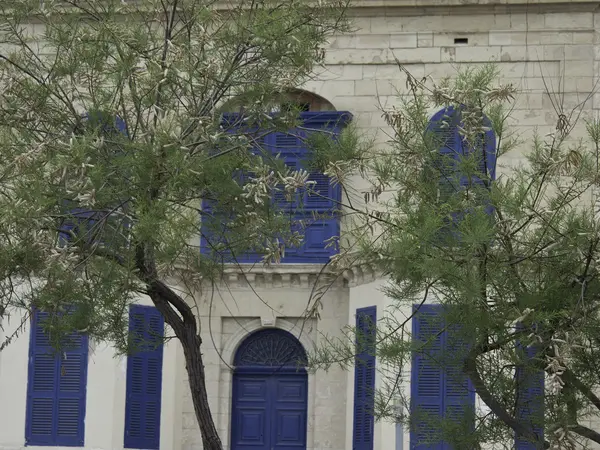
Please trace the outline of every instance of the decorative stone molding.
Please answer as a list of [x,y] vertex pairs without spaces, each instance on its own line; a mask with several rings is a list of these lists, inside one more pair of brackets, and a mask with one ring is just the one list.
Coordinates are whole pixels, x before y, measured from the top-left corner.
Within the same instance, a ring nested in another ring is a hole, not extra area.
[[[245,324],[244,327],[239,327],[237,331],[226,341],[223,347],[222,354],[223,361],[229,365],[222,364],[222,369],[228,371],[233,368],[235,353],[242,342],[248,335],[260,329],[267,328],[262,325],[261,320],[257,318]],[[278,328],[287,331],[296,337],[307,351],[314,347],[314,342],[308,335],[308,333],[296,324],[282,318],[277,318],[276,323],[276,327],[269,328]]]
[[360,264],[348,269],[344,273],[344,277],[347,283],[348,287],[353,287],[373,282],[379,279],[384,278],[382,272],[372,264]]
[[382,277],[381,271],[371,264],[360,264],[345,269],[341,275],[319,265],[308,264],[304,265],[290,264],[263,266],[240,264],[239,266],[226,268],[221,281],[229,288],[240,289],[252,287],[261,289],[280,288],[302,288],[327,287],[344,288],[356,286],[372,282]]
[[276,288],[296,288],[305,289],[312,288],[316,285],[343,288],[347,286],[345,278],[323,268],[325,266],[313,264],[284,264],[267,266],[247,264],[241,264],[237,266],[225,268],[224,273],[221,279],[221,283],[227,285],[228,288],[238,289],[251,288],[267,289]]
[[276,323],[277,317],[261,317],[261,323],[262,327],[276,327]]

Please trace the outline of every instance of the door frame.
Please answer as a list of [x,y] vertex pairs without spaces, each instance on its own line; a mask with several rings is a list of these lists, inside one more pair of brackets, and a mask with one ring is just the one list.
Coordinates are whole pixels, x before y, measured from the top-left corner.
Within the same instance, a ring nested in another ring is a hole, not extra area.
[[[235,320],[234,332],[223,342],[220,364],[220,373],[218,385],[218,396],[225,401],[218,401],[215,409],[217,416],[217,426],[225,448],[230,448],[231,427],[232,423],[232,398],[233,376],[235,369],[234,359],[237,351],[241,344],[250,334],[266,327],[260,318],[253,318],[240,324],[239,319]],[[319,429],[315,429],[315,408],[330,405],[330,401],[316,399],[316,378],[314,371],[309,371],[308,376],[308,395],[307,448],[314,448],[315,437],[322,438],[330,433],[324,433]],[[278,316],[275,327],[286,331],[295,336],[305,349],[312,348],[315,344],[313,337],[316,332],[316,321],[312,319],[306,322],[306,328],[298,327],[297,323]],[[321,374],[318,380],[328,380],[327,374]],[[308,333],[309,325],[315,328]],[[347,380],[344,374],[343,380]]]

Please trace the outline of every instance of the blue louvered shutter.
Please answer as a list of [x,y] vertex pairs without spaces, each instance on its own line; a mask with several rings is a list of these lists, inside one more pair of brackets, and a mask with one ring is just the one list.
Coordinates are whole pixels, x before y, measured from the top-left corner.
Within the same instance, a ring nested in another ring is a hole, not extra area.
[[[286,247],[281,263],[325,263],[339,251],[335,245],[328,245],[331,238],[340,234],[339,216],[338,211],[341,200],[341,186],[330,183],[330,179],[322,173],[310,172],[309,181],[314,182],[312,189],[297,193],[289,201],[281,190],[275,193],[273,202],[281,210],[290,215],[293,231],[298,231],[304,238],[303,244],[297,248]],[[278,155],[293,171],[302,168],[308,169],[305,162],[309,156],[307,147],[303,139],[307,134],[325,129],[334,135],[340,131],[343,124],[350,120],[351,114],[343,112],[316,113],[301,113],[300,118],[306,123],[303,128],[292,129],[288,132],[274,132],[267,134],[261,143],[266,151],[274,156]],[[211,242],[216,239],[215,231],[207,225],[202,225],[201,252],[205,254],[212,253]],[[261,259],[262,255],[250,252],[244,255],[236,255],[236,262],[254,263]],[[216,209],[216,205],[211,205],[207,202],[203,202],[203,210],[210,213]],[[222,255],[224,262],[233,262],[232,258],[225,249]],[[235,124],[235,117],[227,114],[226,119]],[[210,223],[211,218],[204,218],[204,224]],[[328,120],[320,120],[327,116]]]
[[124,447],[139,449],[158,449],[160,441],[160,427],[162,380],[164,321],[162,316],[156,308],[148,306],[132,305],[130,309],[129,330],[132,346],[133,354],[129,355],[127,361],[126,401]]
[[59,237],[59,241],[62,246],[73,239],[84,241],[86,244],[90,244],[99,237],[101,241],[103,236],[99,236],[102,225],[98,224],[105,220],[108,213],[104,211],[93,211],[80,208],[73,208],[68,211],[68,218],[63,223],[60,228]]
[[[517,398],[517,419],[520,423],[524,424],[538,436],[543,437],[544,407],[544,379],[545,375],[544,371],[536,368],[530,363],[536,356],[536,354],[539,349],[534,346],[525,347],[521,342],[517,342],[517,352],[523,352],[525,363],[518,366],[516,370]],[[515,440],[515,446],[516,450],[537,450],[536,444],[525,438],[518,436]]]
[[[452,426],[450,436],[456,436],[459,442],[471,433],[474,427],[475,390],[469,378],[464,372],[463,367],[470,348],[461,326],[456,324],[446,324],[446,331],[442,334],[443,350],[443,388],[444,416],[447,426]],[[451,450],[455,448],[449,443],[445,443],[444,450]],[[456,450],[467,446],[462,441],[461,444],[457,444]]]
[[86,395],[88,348],[88,336],[75,333],[69,336],[63,344],[63,349],[59,352],[52,348],[43,327],[43,322],[49,318],[49,314],[36,311],[33,316],[29,357],[28,388],[26,422],[26,445],[84,446],[84,428]]
[[76,333],[68,337],[63,351],[59,358],[59,372],[57,394],[57,445],[84,445],[84,427],[88,353],[88,336]]
[[49,314],[36,312],[33,317],[29,353],[28,386],[26,430],[26,445],[55,445],[56,416],[55,412],[56,404],[56,390],[58,374],[58,368],[57,359],[51,346],[48,337],[43,330],[41,322],[47,318]]
[[[428,132],[433,133],[435,141],[439,148],[437,156],[433,162],[435,171],[439,174],[438,195],[440,203],[443,203],[458,190],[465,189],[471,185],[485,185],[480,177],[475,176],[471,177],[458,173],[460,160],[470,155],[474,151],[483,151],[483,155],[476,155],[479,159],[479,171],[483,174],[487,174],[487,180],[495,181],[496,165],[496,141],[491,122],[486,116],[483,120],[483,124],[486,130],[482,136],[483,142],[474,149],[470,148],[458,131],[461,125],[461,112],[450,106],[437,112],[431,119],[428,126]],[[445,232],[450,232],[453,225],[457,224],[464,216],[467,211],[452,212],[444,221]],[[488,214],[493,215],[494,207],[488,203],[485,210]]]
[[355,358],[354,408],[353,429],[353,450],[372,450],[374,441],[374,409],[375,375],[376,306],[356,309],[357,354]]
[[463,373],[463,362],[470,348],[459,325],[447,325],[443,308],[440,304],[415,305],[412,328],[414,348],[412,358],[411,381],[411,450],[450,450],[454,448],[451,443],[443,442],[440,432],[443,420],[447,426],[452,426],[458,439],[463,435],[467,435],[474,425],[475,392],[469,378]]
[[444,345],[442,332],[444,328],[440,305],[419,305],[412,321],[412,336],[414,348],[412,356],[411,383],[411,429],[410,446],[411,450],[442,450],[443,446],[439,432],[444,410],[444,397],[443,368],[440,362]]
[[[306,156],[306,151],[299,137],[303,135],[292,129],[289,133],[283,132],[275,132],[268,135],[266,141],[266,150],[274,157],[278,156],[291,170],[297,170],[302,168],[302,161]],[[297,193],[289,200],[285,198],[284,193],[280,191],[275,194],[274,200],[278,208],[282,209],[291,213],[295,214],[301,205],[301,194]]]
[[[339,250],[333,246],[326,247],[326,243],[332,236],[339,236],[339,219],[337,212],[341,198],[341,189],[339,185],[334,186],[328,176],[314,171],[309,171],[309,180],[312,187],[299,193],[292,203],[288,202],[284,210],[290,211],[292,220],[297,221],[295,226],[304,238],[302,245],[297,248],[286,248],[286,255],[281,262],[288,263],[324,263]],[[280,156],[291,169],[307,169],[306,162],[310,156],[303,139],[309,130],[293,130],[288,133],[274,133],[272,137],[273,146],[271,152]],[[316,128],[313,132],[320,132]]]
[[[461,113],[451,106],[438,111],[431,119],[428,128],[429,132],[435,133],[436,142],[439,146],[439,153],[440,159],[435,162],[437,169],[441,171],[440,190],[442,195],[449,190],[453,193],[459,187],[466,187],[469,183],[469,179],[465,176],[460,177],[456,182],[450,181],[457,178],[458,161],[462,158],[470,155],[476,149],[470,149],[458,131],[461,124]],[[488,118],[484,117],[483,124],[486,130],[482,137],[484,141],[481,146],[477,145],[477,151],[483,150],[484,155],[476,155],[479,159],[479,169],[481,173],[487,174],[488,178],[493,181],[496,173],[496,141],[491,122]],[[482,184],[482,180],[474,176],[470,183]]]
[[202,200],[202,207],[201,232],[201,240],[200,250],[202,254],[208,254],[217,255],[222,262],[232,262],[232,258],[230,250],[230,245],[228,239],[228,230],[223,220],[224,212],[220,211],[216,202],[209,200]]
[[[233,255],[230,248],[239,244],[230,240],[234,237],[232,231],[226,227],[223,217],[233,218],[230,210],[226,211],[216,200],[202,199],[202,205],[200,251],[202,254],[215,256],[224,263],[240,263],[255,262],[261,258],[261,256],[251,251],[245,254]],[[228,134],[234,135],[239,133],[239,128],[243,125],[238,114],[225,114],[223,122],[223,126],[227,131]],[[255,146],[250,151],[257,155],[261,148],[266,148],[268,144],[269,135],[258,134],[253,138]],[[243,183],[244,179],[253,175],[250,173],[244,173],[240,172],[233,175],[238,183]],[[253,130],[247,130],[248,133],[253,133]]]
[[453,108],[446,108],[436,113],[429,122],[428,131],[434,134],[435,143],[439,146],[439,151],[434,159],[434,168],[439,174],[439,197],[441,201],[451,195],[459,189],[462,180],[457,178],[457,164],[462,152],[458,130],[458,120]]

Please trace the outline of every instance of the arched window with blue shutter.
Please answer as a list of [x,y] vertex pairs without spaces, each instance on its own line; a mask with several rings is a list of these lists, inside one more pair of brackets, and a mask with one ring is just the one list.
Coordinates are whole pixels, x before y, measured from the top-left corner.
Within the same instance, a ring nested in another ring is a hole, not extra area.
[[353,433],[353,450],[373,450],[374,442],[374,419],[375,397],[375,369],[376,357],[375,352],[377,315],[375,306],[356,309],[356,350],[355,363]]
[[67,337],[60,352],[53,348],[43,324],[52,318],[48,312],[34,311],[31,323],[26,412],[25,445],[82,447],[84,443],[88,354],[88,338],[85,334],[73,333]]
[[[438,153],[432,160],[431,167],[438,178],[438,200],[442,203],[457,192],[469,189],[485,189],[496,179],[496,140],[491,121],[484,115],[482,122],[482,134],[472,142],[468,142],[465,137],[461,135],[460,130],[463,126],[462,119],[462,109],[451,105],[436,112],[429,122],[428,131],[439,149]],[[459,164],[462,158],[475,158],[478,166],[477,172],[469,175],[460,172]],[[452,220],[455,224],[465,212],[459,211],[452,214]],[[486,210],[489,214],[493,214],[493,207],[488,204]]]
[[127,358],[126,398],[125,417],[124,448],[158,450],[160,442],[160,432],[163,356],[164,322],[162,315],[154,306],[130,305],[129,330],[132,347],[132,352]]
[[[284,192],[276,192],[273,200],[281,210],[289,213],[294,231],[299,231],[304,238],[302,246],[297,247],[286,246],[282,263],[326,263],[339,249],[327,245],[329,240],[340,233],[339,212],[341,200],[341,188],[338,184],[334,185],[328,177],[321,173],[309,170],[309,179],[312,188],[298,193],[291,199],[285,198]],[[307,162],[311,155],[306,139],[309,134],[315,132],[326,132],[335,137],[352,118],[350,112],[338,111],[325,111],[321,112],[300,112],[302,127],[284,132],[274,132],[262,135],[258,144],[272,156],[278,155],[290,169],[309,169]],[[216,214],[211,218],[215,205],[203,200],[203,211],[205,219],[202,226],[201,249],[202,254],[210,254],[214,251],[215,243],[225,239],[226,232],[215,234],[215,227],[208,226],[209,221],[220,221]],[[253,253],[235,255],[235,259],[227,254],[226,248],[222,255],[225,262],[257,263],[263,256]],[[224,120],[229,124],[240,123],[235,114],[227,114]]]
[[[452,164],[452,161],[459,161],[459,159],[472,156],[476,158],[479,164],[479,172],[485,176],[485,180],[474,178],[470,180],[466,177],[460,177],[460,186],[465,187],[470,182],[484,183],[495,180],[496,174],[496,139],[491,122],[486,116],[483,117],[482,124],[483,129],[481,137],[475,143],[467,141],[460,133],[460,128],[464,126],[462,122],[462,109],[449,106],[435,113],[430,120],[428,130],[435,134],[436,142],[439,146],[439,154],[446,159],[446,164],[437,166],[440,170],[445,172],[445,168],[457,170],[457,166]],[[454,173],[444,173],[449,179]]]
[[474,424],[475,391],[469,379],[463,371],[463,363],[468,347],[465,342],[459,326],[447,323],[443,305],[437,304],[415,305],[412,323],[412,339],[413,347],[411,373],[411,388],[410,411],[411,423],[410,450],[460,450],[444,440],[441,431],[443,421],[448,422],[461,429],[467,434]]

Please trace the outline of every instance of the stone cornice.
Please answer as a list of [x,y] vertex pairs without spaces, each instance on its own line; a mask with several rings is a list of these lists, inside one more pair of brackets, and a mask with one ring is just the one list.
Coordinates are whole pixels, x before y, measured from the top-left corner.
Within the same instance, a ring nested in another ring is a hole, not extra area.
[[225,267],[222,280],[229,288],[253,288],[260,289],[283,288],[294,288],[305,289],[312,288],[316,285],[329,286],[339,288],[347,287],[346,277],[340,277],[322,265],[314,264],[276,264],[267,266],[260,264],[240,264],[236,266]]
[[356,265],[348,269],[344,272],[344,277],[346,280],[349,287],[353,287],[358,286],[376,281],[380,279],[384,278],[383,274],[378,268],[371,264],[359,264],[361,265]]
[[591,12],[600,8],[600,0],[471,0],[356,0],[351,4],[350,13],[354,16],[383,16],[450,15],[495,14],[527,12],[531,13],[540,12],[548,13],[567,12]]
[[344,288],[357,286],[375,281],[382,278],[381,272],[373,266],[369,264],[356,265],[344,270],[341,275],[321,265],[313,264],[283,264],[266,266],[259,264],[240,264],[236,266],[225,267],[221,281],[230,288],[254,288],[259,289],[282,288],[298,288],[302,289],[326,287]]
[[[494,14],[524,12],[589,12],[600,8],[600,0],[353,0],[348,9],[350,15],[357,16],[433,15],[470,14]],[[219,0],[212,5],[214,9],[220,11],[231,10],[235,5],[227,1]],[[123,0],[124,5],[133,6],[148,12],[149,8],[144,7],[144,0]],[[81,14],[75,7],[66,6],[57,9],[59,12]],[[32,24],[38,21],[32,18]],[[41,0],[42,5],[45,0]]]

